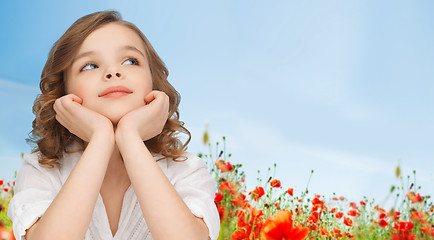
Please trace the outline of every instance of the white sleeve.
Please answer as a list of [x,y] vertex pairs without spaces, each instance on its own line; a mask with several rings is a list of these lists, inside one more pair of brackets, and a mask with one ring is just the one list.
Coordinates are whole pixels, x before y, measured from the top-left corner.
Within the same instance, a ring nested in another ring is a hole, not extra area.
[[[51,181],[47,171],[43,169],[30,164],[30,162],[35,160],[36,154],[29,155],[24,155],[23,160],[23,165],[16,178],[15,183],[15,193],[9,204],[7,216],[13,221],[13,231],[17,240],[24,240],[25,238],[26,230],[30,228],[45,212],[52,202],[56,195]],[[28,158],[34,158],[31,160]]]
[[209,172],[206,164],[203,160],[193,155],[189,155],[187,160],[184,162],[175,163],[175,165],[182,166],[176,168],[177,181],[175,181],[174,187],[191,211],[195,216],[203,219],[207,226],[209,231],[209,239],[214,240],[218,239],[220,228],[220,220],[217,208],[214,202],[215,193],[217,189],[216,182]]

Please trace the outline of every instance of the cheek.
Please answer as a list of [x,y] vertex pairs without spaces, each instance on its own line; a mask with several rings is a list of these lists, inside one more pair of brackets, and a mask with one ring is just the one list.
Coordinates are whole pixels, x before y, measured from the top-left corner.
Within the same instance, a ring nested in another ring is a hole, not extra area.
[[66,94],[73,94],[79,97],[83,101],[82,104],[84,106],[88,106],[89,102],[93,96],[95,94],[92,94],[91,89],[93,89],[92,86],[81,84],[73,84],[64,89],[66,90]]
[[139,85],[141,86],[142,91],[143,91],[145,96],[150,93],[153,89],[153,84],[151,75],[146,74],[146,75],[141,76],[140,80],[141,79],[142,79]]
[[145,87],[146,91],[146,94],[150,93],[153,89],[153,84],[151,79],[146,85],[146,89]]

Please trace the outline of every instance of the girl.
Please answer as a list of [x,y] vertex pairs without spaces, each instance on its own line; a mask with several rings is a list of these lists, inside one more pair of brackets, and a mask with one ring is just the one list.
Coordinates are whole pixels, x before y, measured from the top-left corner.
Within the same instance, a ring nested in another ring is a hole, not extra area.
[[[23,155],[23,166],[16,179],[16,190],[7,212],[13,223],[13,229],[17,239],[212,239],[217,239],[220,227],[219,215],[213,200],[216,189],[216,183],[208,171],[204,161],[185,151],[191,135],[179,119],[178,107],[180,96],[167,80],[168,72],[164,64],[141,31],[134,25],[121,19],[117,12],[106,11],[91,14],[78,19],[53,46],[42,73],[40,85],[42,94],[35,101],[33,109],[36,116],[33,122],[32,138],[28,140],[37,144],[32,154]],[[182,132],[190,137],[184,145],[176,136]]]

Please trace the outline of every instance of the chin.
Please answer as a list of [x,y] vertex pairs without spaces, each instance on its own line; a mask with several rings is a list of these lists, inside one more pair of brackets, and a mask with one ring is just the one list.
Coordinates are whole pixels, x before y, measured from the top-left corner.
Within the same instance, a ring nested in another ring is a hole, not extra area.
[[115,125],[117,125],[121,118],[129,112],[127,111],[118,111],[121,109],[104,109],[104,110],[99,112],[99,113],[107,118]]
[[124,116],[130,112],[138,108],[133,105],[131,103],[130,105],[126,107],[127,106],[113,105],[100,110],[103,110],[99,113],[105,116],[115,125],[119,124],[118,123],[122,118]]
[[106,115],[109,120],[110,118],[110,121],[114,124],[112,125],[117,125],[120,120],[126,113],[125,114],[109,115],[108,116]]

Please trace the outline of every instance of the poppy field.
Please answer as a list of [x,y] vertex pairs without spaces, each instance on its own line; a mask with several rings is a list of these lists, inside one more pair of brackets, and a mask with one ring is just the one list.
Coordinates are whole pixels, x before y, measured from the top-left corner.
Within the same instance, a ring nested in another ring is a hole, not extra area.
[[[344,196],[331,196],[327,198],[319,193],[310,193],[308,189],[309,182],[314,170],[307,177],[307,187],[300,192],[295,191],[293,187],[284,187],[284,183],[273,176],[268,176],[265,182],[258,178],[258,185],[253,189],[247,189],[245,182],[245,174],[242,170],[242,165],[230,161],[231,155],[226,153],[225,138],[223,137],[223,149],[219,150],[219,142],[212,146],[208,141],[207,133],[203,142],[209,146],[209,154],[197,154],[202,158],[207,161],[211,174],[215,178],[218,188],[214,200],[220,216],[220,234],[218,240],[245,240],[259,239],[263,240],[314,239],[380,239],[405,240],[434,239],[434,206],[429,196],[421,196],[418,191],[422,188],[412,183],[410,176],[402,177],[399,165],[396,169],[396,177],[400,179],[402,184],[398,187],[391,187],[389,195],[395,197],[395,206],[390,209],[385,209],[373,201],[365,198],[356,202],[347,200]],[[15,181],[0,180],[0,239],[10,240],[14,238],[12,232],[12,223],[6,215],[8,204],[14,193]]]
[[6,181],[2,179],[0,179],[0,239],[3,240],[15,240],[12,230],[12,223],[8,217],[7,214],[7,210],[8,204],[14,193],[14,191],[15,181]]
[[215,178],[218,188],[214,201],[219,211],[221,226],[219,240],[239,240],[250,239],[274,240],[291,239],[295,240],[302,239],[388,239],[395,240],[434,239],[434,207],[429,196],[421,196],[418,192],[421,188],[410,182],[411,176],[403,177],[399,165],[395,170],[396,176],[402,182],[400,187],[391,186],[389,196],[395,196],[395,206],[391,209],[385,209],[373,201],[365,198],[356,202],[347,200],[344,196],[332,196],[328,198],[319,194],[310,194],[308,188],[313,169],[308,179],[306,188],[301,192],[295,192],[293,187],[285,187],[281,181],[273,176],[269,176],[264,184],[258,177],[258,185],[253,189],[246,189],[244,172],[241,170],[242,164],[234,164],[229,161],[231,154],[225,155],[225,140],[223,136],[223,149],[219,151],[219,143],[213,150],[206,135],[203,142],[210,147],[209,154],[200,156],[207,160],[212,174]]

